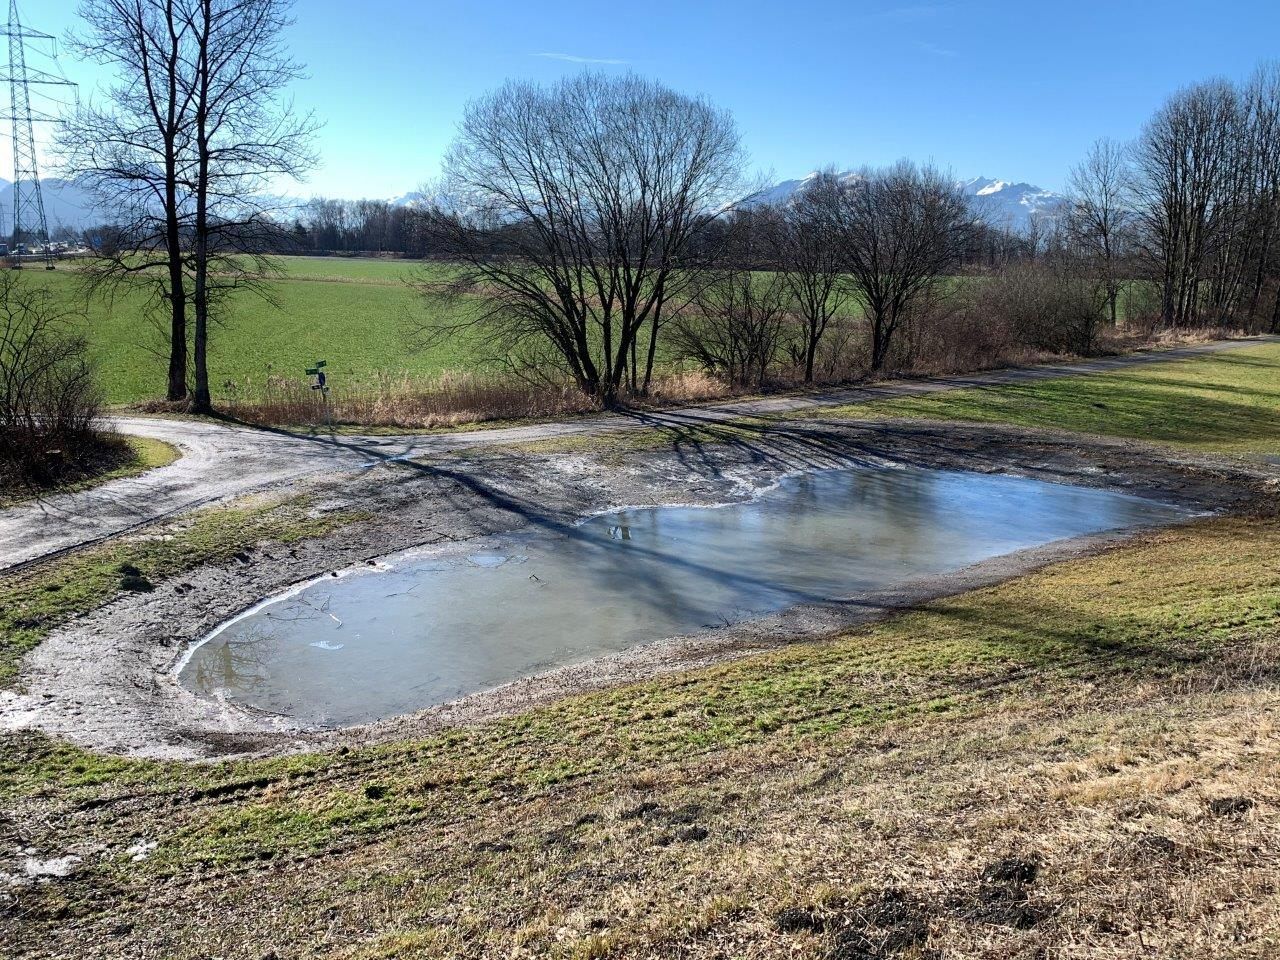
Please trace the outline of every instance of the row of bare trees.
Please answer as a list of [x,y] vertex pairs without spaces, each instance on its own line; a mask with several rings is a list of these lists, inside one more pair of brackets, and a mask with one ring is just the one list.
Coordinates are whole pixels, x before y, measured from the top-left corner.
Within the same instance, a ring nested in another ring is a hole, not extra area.
[[669,349],[737,382],[760,382],[789,334],[802,331],[795,353],[810,381],[820,343],[834,318],[856,301],[868,321],[872,370],[884,369],[895,334],[959,263],[971,244],[976,224],[955,184],[936,170],[905,163],[844,180],[825,173],[793,203],[778,209],[733,207],[744,194],[744,156],[736,128],[727,113],[648,80],[586,73],[548,88],[516,82],[469,106],[445,163],[444,202],[425,212],[426,228],[444,255],[462,266],[448,281],[424,285],[445,320],[432,331],[437,337],[477,329],[496,354],[565,370],[582,390],[610,404],[624,391],[647,392],[663,332],[670,325]]
[[813,176],[801,193],[779,207],[753,206],[730,214],[720,249],[721,263],[703,272],[692,306],[676,318],[672,347],[677,356],[694,360],[735,383],[759,385],[778,358],[787,357],[808,383],[814,381],[818,354],[831,327],[854,316],[866,322],[868,366],[874,374],[885,370],[901,331],[916,318],[935,310],[981,229],[952,180],[933,168],[902,162],[884,169],[867,169],[843,179],[828,171]]
[[64,118],[58,146],[67,166],[114,219],[110,239],[85,274],[95,293],[143,290],[167,332],[169,357],[167,396],[172,401],[188,399],[195,412],[211,411],[208,369],[208,333],[219,311],[235,291],[249,290],[270,298],[269,263],[262,254],[279,228],[268,190],[279,177],[299,177],[315,163],[310,144],[315,125],[311,117],[297,115],[281,97],[301,71],[281,44],[289,21],[290,0],[84,0],[79,10],[84,30],[74,38],[80,53],[114,72],[115,80],[103,99]]
[[1137,253],[1154,267],[1160,286],[1161,319],[1169,325],[1228,324],[1254,319],[1263,307],[1264,294],[1271,293],[1271,303],[1266,306],[1273,324],[1280,315],[1280,288],[1276,283],[1278,262],[1275,236],[1280,207],[1280,67],[1274,64],[1261,68],[1242,86],[1218,79],[1189,87],[1174,95],[1149,122],[1136,146],[1133,161]]
[[422,256],[430,252],[424,247],[422,231],[418,228],[415,208],[408,204],[397,204],[382,200],[351,200],[317,197],[311,199],[297,215],[283,249],[288,252],[339,253],[395,253]]
[[1263,64],[1244,84],[1215,79],[1180,89],[1159,108],[1132,145],[1100,140],[1071,175],[1071,204],[1056,237],[1062,252],[1087,262],[1090,274],[1106,286],[1109,317],[1114,325],[1122,292],[1130,281],[1146,282],[1154,292],[1150,319],[1166,327],[1215,326],[1280,330],[1280,115],[1280,63]]

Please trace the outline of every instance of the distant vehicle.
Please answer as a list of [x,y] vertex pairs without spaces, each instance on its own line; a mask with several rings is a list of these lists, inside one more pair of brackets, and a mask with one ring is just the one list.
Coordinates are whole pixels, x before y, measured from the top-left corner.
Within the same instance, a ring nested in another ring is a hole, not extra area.
[[26,255],[28,251],[26,244],[19,243],[16,247],[15,252],[18,256]]
[[9,245],[6,243],[0,243],[0,256],[7,256],[9,253]]

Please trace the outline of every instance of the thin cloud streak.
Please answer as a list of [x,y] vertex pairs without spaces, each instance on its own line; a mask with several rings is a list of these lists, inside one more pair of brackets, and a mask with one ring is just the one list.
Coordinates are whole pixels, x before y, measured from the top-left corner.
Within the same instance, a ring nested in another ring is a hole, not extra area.
[[579,64],[622,65],[628,65],[631,61],[624,59],[586,57],[562,53],[544,52],[530,54],[531,56]]
[[926,53],[938,56],[953,58],[960,55],[958,51],[948,48],[943,47],[933,43],[924,41],[915,41],[916,48]]

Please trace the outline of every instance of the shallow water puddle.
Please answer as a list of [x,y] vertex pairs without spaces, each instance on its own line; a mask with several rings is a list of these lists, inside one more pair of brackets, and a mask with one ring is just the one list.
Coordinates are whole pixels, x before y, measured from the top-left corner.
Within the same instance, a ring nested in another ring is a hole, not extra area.
[[916,577],[945,573],[994,556],[1068,537],[1186,518],[1181,508],[1120,494],[1011,477],[906,468],[826,471],[790,478],[752,502],[715,508],[671,507],[624,510],[592,518],[572,528],[545,528],[443,550],[409,552],[375,568],[326,578],[267,602],[224,625],[195,650],[181,670],[181,681],[197,694],[323,726],[346,725],[406,713],[552,668],[804,603],[847,597]]

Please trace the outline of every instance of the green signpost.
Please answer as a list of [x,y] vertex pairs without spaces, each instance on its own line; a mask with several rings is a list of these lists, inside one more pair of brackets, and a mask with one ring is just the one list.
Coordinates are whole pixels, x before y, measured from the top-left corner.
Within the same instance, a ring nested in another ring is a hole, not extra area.
[[316,378],[310,387],[320,392],[326,426],[331,427],[330,412],[327,397],[329,390],[327,383],[327,378],[324,368],[328,365],[326,360],[318,360],[314,366],[305,369],[307,376]]

